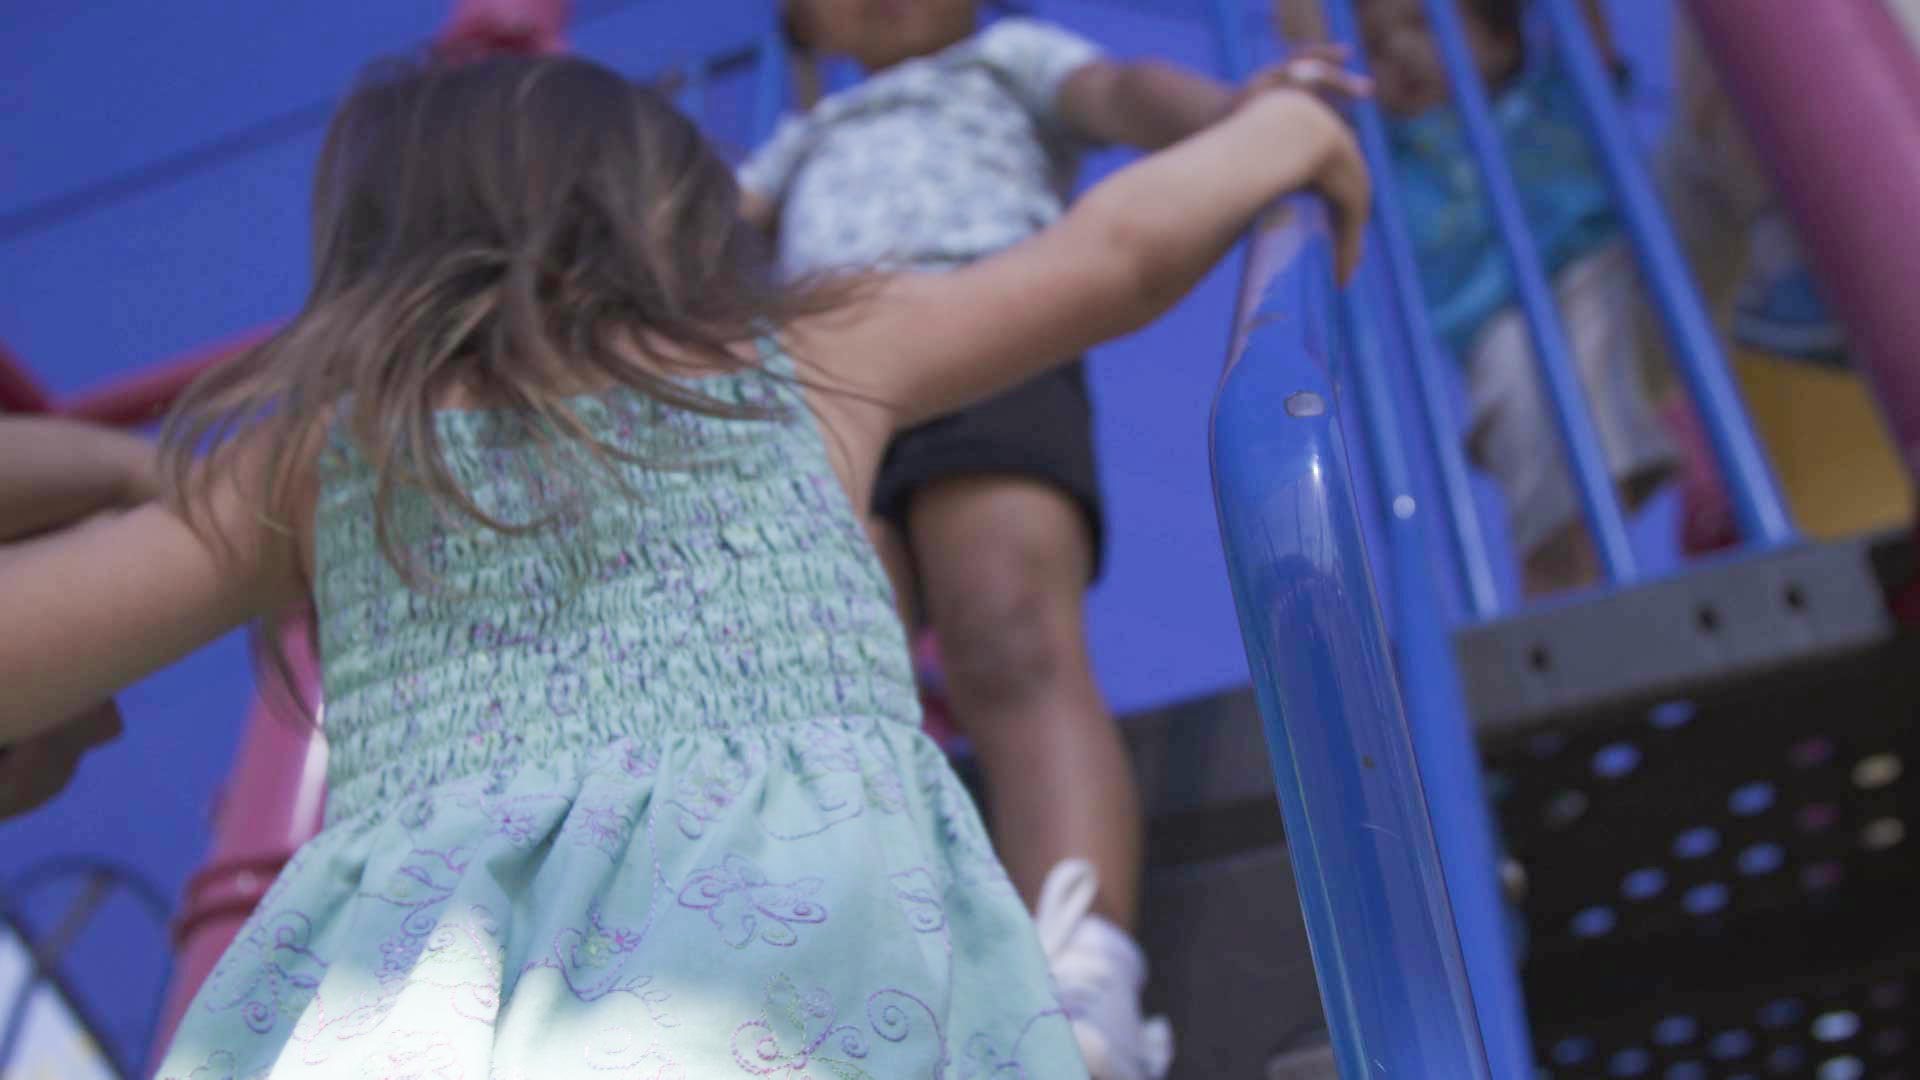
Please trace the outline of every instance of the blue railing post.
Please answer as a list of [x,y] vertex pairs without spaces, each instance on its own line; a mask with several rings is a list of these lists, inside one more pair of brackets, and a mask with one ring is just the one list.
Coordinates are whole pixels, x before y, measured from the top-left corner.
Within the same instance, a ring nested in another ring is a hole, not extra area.
[[1275,773],[1276,787],[1337,1062],[1344,1077],[1484,1078],[1491,1075],[1432,821],[1373,586],[1334,390],[1335,333],[1325,212],[1316,200],[1301,198],[1274,212],[1293,220],[1258,232],[1250,248],[1231,353],[1216,397],[1210,437],[1216,501],[1236,606]]
[[[1352,109],[1363,151],[1379,178],[1374,185],[1375,221],[1379,242],[1373,249],[1385,258],[1401,326],[1424,415],[1428,446],[1436,465],[1464,594],[1475,619],[1488,620],[1500,613],[1500,598],[1464,451],[1462,426],[1450,396],[1450,361],[1438,341],[1428,307],[1403,204],[1387,166],[1390,151],[1384,124],[1374,103],[1361,101]],[[1323,0],[1332,39],[1352,49],[1356,71],[1369,72],[1351,0]]]
[[676,97],[676,105],[695,125],[704,128],[706,120],[707,65],[703,59],[696,59],[686,67],[683,82]]
[[1237,20],[1244,10],[1238,0],[1210,0],[1210,13],[1213,19],[1215,42],[1223,73],[1231,81],[1238,82],[1245,79],[1251,72],[1251,62],[1244,34]]
[[1450,643],[1448,621],[1431,572],[1429,513],[1418,496],[1378,332],[1382,267],[1370,264],[1340,299],[1350,385],[1364,424],[1387,547],[1394,649],[1413,746],[1486,1051],[1494,1076],[1522,1078],[1533,1074],[1533,1053],[1506,903],[1500,882],[1496,825],[1481,773],[1478,751]]
[[1422,0],[1431,30],[1442,57],[1462,123],[1483,181],[1487,203],[1501,235],[1520,304],[1526,316],[1545,386],[1567,451],[1567,465],[1585,507],[1599,559],[1608,579],[1615,584],[1631,583],[1637,576],[1636,562],[1620,504],[1558,309],[1557,298],[1524,215],[1524,204],[1508,164],[1474,57],[1467,43],[1454,0]]
[[1744,540],[1762,547],[1781,547],[1798,540],[1783,494],[1736,387],[1709,314],[1610,87],[1608,76],[1573,0],[1543,0],[1558,55],[1583,103],[1587,129],[1614,189],[1616,203],[1629,232],[1649,292],[1664,321],[1675,352],[1674,363],[1698,405],[1703,423],[1726,477]]
[[757,50],[750,145],[759,146],[771,136],[778,122],[785,103],[788,75],[786,38],[778,26],[770,26],[763,36]]

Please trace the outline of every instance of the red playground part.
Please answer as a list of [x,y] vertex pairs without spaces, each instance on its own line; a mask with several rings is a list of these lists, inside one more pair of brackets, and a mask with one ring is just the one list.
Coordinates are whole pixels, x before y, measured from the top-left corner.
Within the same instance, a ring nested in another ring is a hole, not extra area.
[[1680,454],[1681,548],[1687,555],[1700,555],[1729,548],[1739,541],[1734,508],[1722,477],[1717,469],[1701,422],[1690,401],[1682,395],[1674,395],[1661,407],[1661,417]]
[[923,709],[923,730],[943,748],[951,752],[964,745],[964,738],[952,721],[944,695],[944,677],[941,669],[937,642],[932,631],[924,632],[915,640],[913,654],[915,672],[920,688],[920,696]]
[[[1738,0],[1687,0],[1701,38],[1800,232],[1808,260],[1849,333],[1853,357],[1872,387],[1910,476],[1920,478],[1920,308],[1913,300],[1913,283],[1920,280],[1920,248],[1906,223],[1920,217],[1920,58],[1888,5],[1879,3],[1753,4]],[[1895,598],[1894,611],[1909,622],[1920,620],[1920,581]]]
[[[247,731],[229,783],[218,802],[212,855],[190,882],[174,930],[176,966],[156,1035],[153,1061],[164,1051],[192,998],[291,855],[321,828],[326,776],[326,745],[318,721],[277,712],[257,698],[248,720]],[[282,638],[296,684],[294,689],[311,716],[319,707],[318,667],[303,619],[298,621]]]
[[13,354],[4,345],[0,345],[0,413],[44,413],[52,410],[52,401],[44,391],[31,377]]
[[139,426],[158,420],[186,387],[205,370],[235,357],[266,339],[274,331],[261,328],[197,353],[162,363],[107,386],[76,395],[61,406],[63,414],[97,423],[118,426]]
[[468,60],[495,54],[549,55],[564,52],[567,46],[564,32],[570,18],[571,0],[459,0],[451,18],[436,42],[435,51],[441,58],[454,61]]

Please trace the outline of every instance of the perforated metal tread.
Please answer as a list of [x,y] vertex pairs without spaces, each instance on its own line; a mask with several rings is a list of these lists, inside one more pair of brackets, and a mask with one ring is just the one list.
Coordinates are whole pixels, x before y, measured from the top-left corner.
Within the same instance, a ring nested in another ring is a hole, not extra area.
[[1577,726],[1505,741],[1491,756],[1490,776],[1508,846],[1528,872],[1526,994],[1542,1053],[1554,1077],[1806,1077],[1841,1080],[1920,1075],[1913,1039],[1920,1031],[1913,1000],[1920,989],[1920,870],[1909,833],[1920,808],[1920,640],[1907,636],[1860,655],[1798,668],[1794,676],[1720,686],[1696,697],[1587,717]]
[[1565,728],[1588,716],[1693,694],[1705,687],[1791,677],[1798,671],[1885,646],[1895,631],[1883,599],[1888,567],[1909,557],[1903,540],[1869,537],[1739,557],[1693,568],[1681,576],[1538,609],[1456,634],[1454,642],[1471,714],[1484,740],[1496,740],[1543,726]]

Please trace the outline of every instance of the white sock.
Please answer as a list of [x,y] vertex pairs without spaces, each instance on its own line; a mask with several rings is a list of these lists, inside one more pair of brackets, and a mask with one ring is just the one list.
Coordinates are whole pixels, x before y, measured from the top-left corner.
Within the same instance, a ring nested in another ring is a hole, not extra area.
[[1126,931],[1089,910],[1098,885],[1091,865],[1082,860],[1066,860],[1051,872],[1043,889],[1036,917],[1050,972],[1095,1080],[1157,1080],[1165,1075],[1173,1053],[1171,1028],[1163,1018],[1142,1018],[1139,997],[1147,979],[1145,953]]

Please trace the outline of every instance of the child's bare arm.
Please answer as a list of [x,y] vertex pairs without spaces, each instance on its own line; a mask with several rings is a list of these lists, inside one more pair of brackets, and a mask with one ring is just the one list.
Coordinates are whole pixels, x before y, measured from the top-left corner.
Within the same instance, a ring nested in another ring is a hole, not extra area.
[[1117,173],[1087,193],[1057,225],[1004,253],[948,274],[904,274],[884,281],[850,317],[826,317],[812,341],[797,342],[817,363],[842,365],[845,380],[892,406],[890,419],[897,427],[942,414],[1018,383],[1094,345],[1140,328],[1173,306],[1226,254],[1259,212],[1282,194],[1313,186],[1333,201],[1338,222],[1339,265],[1343,278],[1356,262],[1371,192],[1365,166],[1343,121],[1323,103],[1301,92],[1266,93],[1220,124]]
[[0,688],[0,746],[57,728],[136,680],[179,659],[252,618],[290,606],[304,590],[294,538],[263,522],[258,500],[242,496],[242,477],[252,473],[236,470],[210,481],[205,508],[214,537],[192,528],[179,512],[158,501],[13,547],[0,562]]
[[1080,66],[1061,86],[1057,108],[1071,128],[1100,142],[1153,150],[1162,149],[1223,118],[1230,110],[1235,93],[1227,85],[1170,64],[1151,61],[1123,62],[1103,60]]
[[748,224],[763,233],[772,233],[777,223],[777,206],[772,200],[757,192],[743,189],[741,193],[740,208],[741,215]]
[[1335,98],[1364,96],[1371,88],[1367,80],[1344,68],[1345,51],[1329,46],[1312,46],[1284,63],[1259,71],[1240,89],[1170,64],[1153,61],[1122,62],[1103,60],[1081,66],[1061,85],[1057,107],[1063,119],[1077,131],[1098,141],[1149,150],[1163,149],[1225,118],[1249,97],[1271,89],[1292,88],[1312,91]]
[[134,505],[156,495],[157,482],[153,447],[143,439],[110,429],[59,419],[14,417],[0,420],[0,543],[16,540],[79,520],[103,510]]

